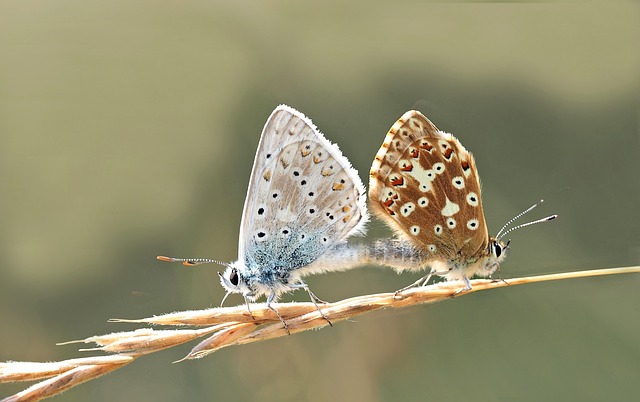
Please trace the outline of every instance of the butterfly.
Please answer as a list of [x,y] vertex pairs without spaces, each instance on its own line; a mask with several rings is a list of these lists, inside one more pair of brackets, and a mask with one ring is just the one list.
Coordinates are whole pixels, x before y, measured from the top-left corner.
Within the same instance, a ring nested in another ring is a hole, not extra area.
[[[420,112],[413,110],[407,112],[392,125],[371,166],[369,197],[372,211],[396,231],[400,239],[395,246],[388,242],[387,247],[403,248],[397,255],[396,269],[419,269],[425,266],[430,266],[430,273],[401,291],[413,286],[426,285],[432,275],[442,276],[449,280],[462,280],[466,286],[459,291],[472,289],[469,279],[475,275],[483,277],[491,276],[507,256],[510,242],[502,240],[507,233],[518,228],[553,219],[555,215],[505,230],[508,225],[534,208],[537,204],[512,219],[493,237],[489,235],[483,210],[479,177],[474,157],[452,134],[441,131]],[[422,263],[410,267],[403,261],[410,257],[414,262],[417,258]],[[388,258],[386,264],[395,265]]]
[[369,218],[366,205],[366,191],[358,174],[336,145],[327,140],[307,117],[291,107],[280,105],[272,112],[263,129],[254,162],[241,220],[237,261],[228,264],[206,259],[180,259],[165,257],[157,257],[166,261],[182,261],[186,266],[212,262],[227,266],[225,272],[219,275],[221,283],[227,292],[221,303],[232,293],[241,293],[247,305],[265,294],[267,305],[280,319],[287,330],[287,324],[272,305],[282,293],[304,288],[322,316],[316,298],[302,278],[307,275],[350,268],[353,253],[345,241],[350,236],[363,233],[365,225]]

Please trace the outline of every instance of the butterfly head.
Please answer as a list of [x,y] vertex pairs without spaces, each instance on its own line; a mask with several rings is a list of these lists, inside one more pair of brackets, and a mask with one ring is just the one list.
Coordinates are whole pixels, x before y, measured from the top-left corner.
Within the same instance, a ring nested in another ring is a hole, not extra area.
[[489,244],[484,264],[482,264],[482,272],[478,273],[478,275],[483,276],[489,276],[495,272],[499,268],[499,264],[506,259],[508,253],[510,241],[504,242],[498,239],[491,237],[489,240]]
[[242,294],[244,298],[254,301],[256,297],[255,290],[251,289],[246,279],[238,268],[236,263],[226,264],[227,268],[224,273],[218,272],[221,284],[227,292],[222,301],[221,306],[228,296],[233,293],[238,293]]

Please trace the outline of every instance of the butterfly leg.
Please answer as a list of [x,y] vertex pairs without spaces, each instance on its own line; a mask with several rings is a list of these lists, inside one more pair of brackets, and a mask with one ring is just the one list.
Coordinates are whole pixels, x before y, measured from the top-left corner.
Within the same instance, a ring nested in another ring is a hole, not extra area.
[[303,284],[302,288],[306,290],[314,303],[328,304],[329,303],[317,297],[310,289],[307,284]]
[[[250,306],[250,300],[246,297],[244,297],[246,308],[247,306],[247,310],[252,319],[256,319],[255,318],[252,313]],[[225,297],[226,299],[226,296]],[[223,301],[224,303],[224,300]]]
[[320,299],[312,292],[307,284],[303,282],[301,282],[297,284],[290,284],[291,287],[297,289],[301,288],[307,291],[311,299],[311,300],[321,316],[330,326],[333,326],[332,322],[327,318],[321,310],[318,305],[318,301],[320,303],[326,304],[328,303]]
[[394,293],[394,297],[395,299],[398,295],[398,294],[415,287],[425,286],[431,278],[434,275],[430,272],[429,274],[424,276],[420,278],[416,281],[408,286],[405,287],[398,290]]
[[465,282],[465,287],[461,288],[451,295],[451,299],[452,298],[463,292],[471,290],[472,288],[469,278],[468,279],[465,275],[463,278],[464,284]]
[[282,323],[287,334],[290,335],[290,332],[287,324],[280,314],[279,313],[271,304],[275,299],[276,295],[276,293],[272,291],[267,298],[267,307],[275,313]]
[[496,263],[495,265],[497,266],[496,270],[494,270],[498,273],[499,279],[493,279],[492,275],[489,276],[489,277],[492,281],[493,282],[503,282],[508,285],[510,284],[503,278],[501,274],[500,265]]
[[426,275],[420,278],[416,281],[410,285],[403,288],[399,290],[394,293],[394,298],[397,298],[399,294],[409,289],[416,287],[426,286],[430,279],[435,275],[441,276],[445,275],[449,273],[449,271],[445,271],[439,272],[435,271],[431,271]]

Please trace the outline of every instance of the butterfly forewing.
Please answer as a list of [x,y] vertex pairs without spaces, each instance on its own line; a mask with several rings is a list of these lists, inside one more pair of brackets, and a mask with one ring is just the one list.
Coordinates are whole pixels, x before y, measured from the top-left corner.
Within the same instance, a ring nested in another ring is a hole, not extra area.
[[364,197],[364,188],[357,174],[337,147],[324,138],[304,115],[286,106],[279,106],[271,115],[264,128],[256,156],[243,214],[240,237],[239,257],[248,269],[261,269],[272,268],[285,274],[292,270],[312,263],[329,248],[362,228],[367,219]]
[[373,210],[400,234],[437,259],[452,261],[477,258],[486,252],[489,238],[482,207],[479,181],[473,156],[452,135],[438,130],[435,125],[419,112],[411,110],[402,116],[390,130],[372,165],[370,196]]

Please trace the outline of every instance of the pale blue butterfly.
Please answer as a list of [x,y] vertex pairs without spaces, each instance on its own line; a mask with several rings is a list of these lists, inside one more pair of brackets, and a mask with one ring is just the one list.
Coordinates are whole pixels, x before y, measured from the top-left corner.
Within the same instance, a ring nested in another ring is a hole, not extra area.
[[348,247],[345,240],[352,235],[362,233],[369,216],[366,207],[366,192],[359,175],[336,145],[329,142],[303,114],[285,105],[280,105],[274,110],[264,126],[255,159],[245,201],[240,230],[238,260],[229,264],[207,259],[179,259],[164,257],[158,258],[167,261],[182,261],[186,266],[214,262],[227,266],[224,274],[220,274],[221,284],[227,291],[222,303],[230,293],[241,293],[247,304],[265,294],[267,298],[267,306],[274,311],[286,327],[286,323],[272,305],[282,293],[302,288],[308,292],[316,307],[318,299],[301,278],[306,275],[348,269],[358,264],[360,249]]

